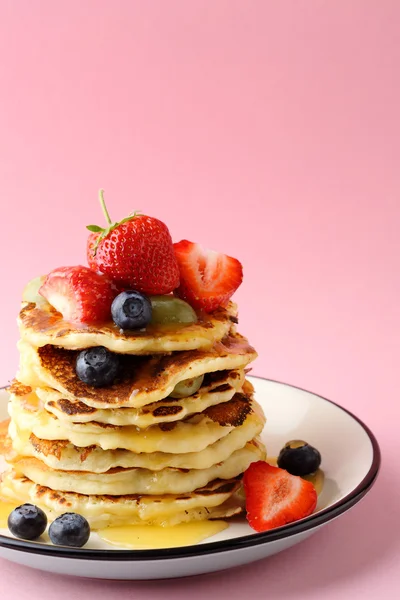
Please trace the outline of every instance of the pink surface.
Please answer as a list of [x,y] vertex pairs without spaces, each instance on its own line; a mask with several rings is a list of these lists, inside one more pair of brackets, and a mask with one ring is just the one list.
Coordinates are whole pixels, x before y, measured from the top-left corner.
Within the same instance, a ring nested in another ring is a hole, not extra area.
[[245,267],[245,282],[237,295],[241,310],[241,327],[260,352],[254,373],[300,385],[333,399],[360,415],[373,429],[382,445],[384,464],[377,486],[363,503],[305,543],[271,559],[230,572],[186,580],[154,583],[101,583],[69,579],[33,572],[0,560],[3,597],[65,599],[75,593],[90,598],[197,599],[225,594],[234,600],[245,596],[320,599],[397,597],[400,588],[399,483],[399,255],[400,139],[399,32],[400,4],[396,1],[338,0],[334,2],[299,0],[278,2],[249,0],[89,1],[0,1],[0,83],[1,279],[2,283],[0,383],[12,378],[17,365],[15,316],[24,282],[57,266],[85,261],[86,224],[103,220],[97,202],[97,189],[104,186],[112,216],[121,217],[136,208],[167,221],[175,241],[185,237],[239,257]]

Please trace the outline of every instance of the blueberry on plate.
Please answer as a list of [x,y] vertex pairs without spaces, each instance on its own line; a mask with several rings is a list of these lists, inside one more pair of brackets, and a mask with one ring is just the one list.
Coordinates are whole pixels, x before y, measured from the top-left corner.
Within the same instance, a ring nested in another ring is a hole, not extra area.
[[8,518],[8,527],[10,531],[15,537],[27,540],[33,540],[41,536],[45,531],[47,524],[47,516],[41,509],[34,505],[30,504],[23,504],[12,511]]
[[152,316],[152,305],[148,297],[136,291],[131,290],[120,293],[114,300],[111,307],[112,318],[115,324],[123,330],[131,330],[144,328],[150,323]]
[[306,442],[301,440],[294,440],[286,443],[280,452],[277,461],[278,467],[284,469],[293,475],[300,476],[308,475],[315,472],[320,467],[321,461],[321,456],[318,450]]
[[104,387],[112,384],[118,375],[120,367],[120,360],[118,356],[105,348],[100,346],[84,350],[79,353],[76,360],[76,374],[81,381],[89,385],[96,387]]
[[89,539],[90,535],[90,527],[88,521],[82,516],[76,513],[64,513],[52,522],[49,528],[49,536],[52,543],[56,545],[75,547],[81,547],[85,545]]

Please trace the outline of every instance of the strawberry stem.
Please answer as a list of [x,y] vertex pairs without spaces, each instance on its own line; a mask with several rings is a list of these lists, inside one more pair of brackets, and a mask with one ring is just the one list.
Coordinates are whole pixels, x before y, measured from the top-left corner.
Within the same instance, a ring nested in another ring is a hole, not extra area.
[[104,229],[96,225],[90,225],[86,228],[93,233],[99,233],[93,248],[93,257],[96,255],[98,246],[101,241],[105,238],[115,229],[122,224],[132,220],[141,214],[139,210],[132,213],[127,217],[118,222],[113,223],[107,209],[104,197],[104,190],[100,188],[99,193],[99,198],[102,210],[104,215],[107,222],[107,225]]
[[104,197],[104,191],[105,190],[101,189],[99,191],[99,198],[101,206],[103,213],[105,216],[106,220],[109,225],[112,225],[112,222],[109,214],[107,209]]

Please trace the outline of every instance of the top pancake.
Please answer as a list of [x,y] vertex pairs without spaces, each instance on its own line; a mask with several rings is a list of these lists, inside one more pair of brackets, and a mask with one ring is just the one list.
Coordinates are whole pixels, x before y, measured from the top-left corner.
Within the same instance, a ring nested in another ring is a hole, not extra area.
[[129,332],[120,330],[115,324],[111,322],[101,326],[78,326],[65,321],[60,314],[51,307],[39,307],[34,303],[28,303],[24,302],[18,318],[21,338],[30,342],[33,346],[41,347],[49,344],[73,350],[80,350],[90,347],[103,346],[115,353],[130,354],[149,354],[198,349],[206,349],[211,347],[229,333],[237,322],[237,306],[231,302],[226,308],[220,307],[210,315],[202,312],[197,313],[198,319],[197,323],[186,325],[149,325],[143,330]]

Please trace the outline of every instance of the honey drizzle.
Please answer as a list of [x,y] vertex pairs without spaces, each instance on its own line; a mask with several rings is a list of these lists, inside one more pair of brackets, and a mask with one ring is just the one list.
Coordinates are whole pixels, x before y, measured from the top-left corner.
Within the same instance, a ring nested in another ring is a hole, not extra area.
[[97,531],[100,538],[108,543],[119,547],[140,550],[168,548],[187,546],[193,545],[213,536],[227,528],[228,524],[223,521],[197,521],[165,527],[154,525],[133,525],[114,527],[110,527]]

